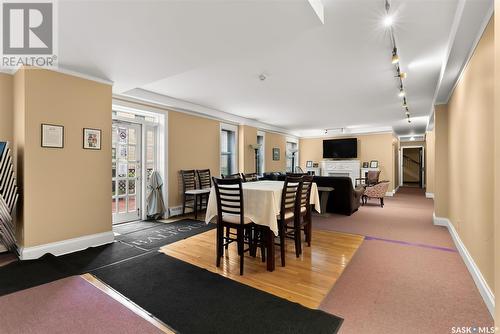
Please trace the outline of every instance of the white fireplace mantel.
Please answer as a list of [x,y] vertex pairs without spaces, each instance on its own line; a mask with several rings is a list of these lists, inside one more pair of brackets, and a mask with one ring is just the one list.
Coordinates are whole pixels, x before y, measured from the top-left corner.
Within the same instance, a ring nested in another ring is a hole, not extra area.
[[341,176],[350,177],[352,181],[354,187],[356,183],[355,180],[360,177],[360,171],[361,165],[360,160],[324,160],[320,162],[321,176]]

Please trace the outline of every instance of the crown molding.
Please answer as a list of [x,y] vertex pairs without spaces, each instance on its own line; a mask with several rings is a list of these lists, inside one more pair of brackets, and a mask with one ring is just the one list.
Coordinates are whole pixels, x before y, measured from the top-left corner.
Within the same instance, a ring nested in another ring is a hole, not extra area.
[[467,68],[484,33],[488,24],[492,18],[494,11],[494,4],[492,0],[491,6],[488,9],[488,11],[485,17],[481,23],[481,25],[477,35],[473,42],[469,51],[466,57],[466,61],[463,63],[458,75],[451,89],[446,98],[446,102],[441,104],[448,104],[448,103],[456,88],[458,84],[461,80]]
[[184,113],[216,120],[232,124],[252,126],[258,129],[294,137],[298,137],[297,134],[289,130],[251,119],[235,115],[230,113],[207,107],[183,100],[139,88],[135,88],[127,92],[114,96],[119,99],[124,99],[147,105],[155,106],[162,109]]
[[[91,81],[108,85],[113,86],[113,81],[112,81],[94,76],[71,70],[66,69],[62,67],[52,68],[47,68],[41,67],[31,66],[25,68],[30,69],[40,69],[77,77]],[[15,69],[9,69],[1,68],[0,73],[10,74],[11,75],[15,75],[16,73],[22,66],[20,66]]]

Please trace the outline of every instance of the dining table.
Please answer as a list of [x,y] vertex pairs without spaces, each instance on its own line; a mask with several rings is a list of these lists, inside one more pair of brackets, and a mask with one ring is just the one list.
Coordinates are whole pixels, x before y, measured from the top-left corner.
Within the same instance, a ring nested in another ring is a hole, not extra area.
[[[284,183],[284,181],[262,180],[263,181],[247,182],[242,184],[243,194],[244,216],[250,220],[255,224],[265,227],[272,233],[268,233],[272,245],[269,249],[267,268],[270,271],[274,270],[274,236],[277,236],[279,232],[278,224],[278,220],[281,209],[281,200]],[[217,215],[217,204],[215,187],[211,187],[205,218],[205,223],[215,222]],[[320,199],[316,183],[313,183],[311,188],[310,203],[318,213],[321,213]]]

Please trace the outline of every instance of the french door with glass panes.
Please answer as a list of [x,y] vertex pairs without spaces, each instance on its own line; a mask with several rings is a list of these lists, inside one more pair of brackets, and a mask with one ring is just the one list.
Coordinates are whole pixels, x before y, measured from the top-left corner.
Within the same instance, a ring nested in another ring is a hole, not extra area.
[[112,130],[112,203],[113,223],[119,223],[141,219],[142,203],[141,195],[142,193],[142,163],[141,125],[139,124],[118,121],[114,120]]

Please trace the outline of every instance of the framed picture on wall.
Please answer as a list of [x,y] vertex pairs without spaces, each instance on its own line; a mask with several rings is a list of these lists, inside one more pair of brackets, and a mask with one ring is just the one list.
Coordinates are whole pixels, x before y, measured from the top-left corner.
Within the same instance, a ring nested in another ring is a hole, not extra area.
[[64,148],[64,126],[60,125],[46,124],[41,124],[41,146],[47,148]]
[[306,168],[312,168],[313,166],[313,161],[306,161]]
[[363,163],[362,167],[365,168],[369,168],[369,162],[363,162]]
[[280,159],[280,149],[278,148],[273,148],[273,160],[275,161],[279,161]]
[[83,149],[96,150],[100,150],[101,148],[101,130],[99,129],[85,128],[83,130]]
[[370,163],[370,168],[378,168],[378,161],[376,160],[372,160]]

